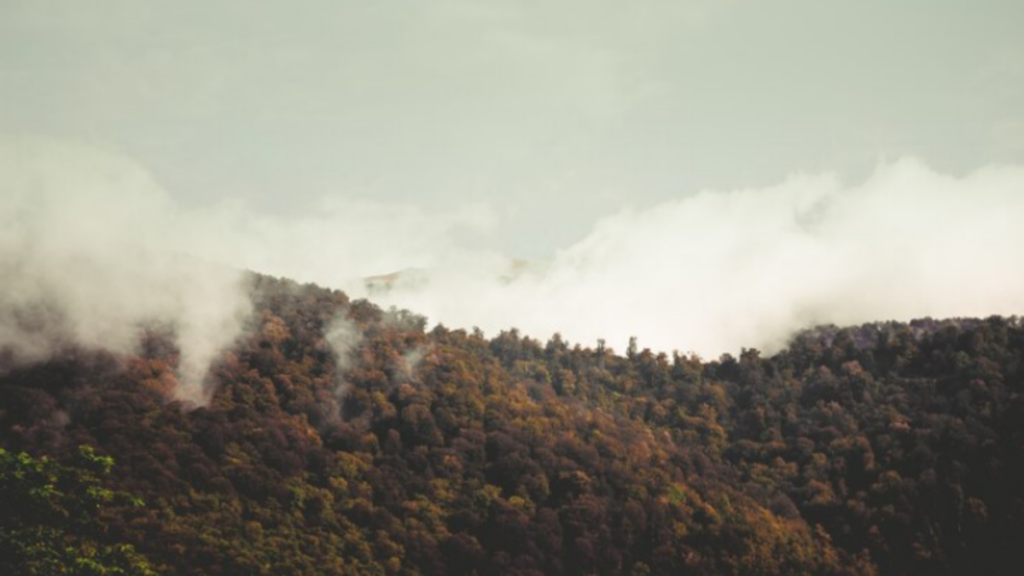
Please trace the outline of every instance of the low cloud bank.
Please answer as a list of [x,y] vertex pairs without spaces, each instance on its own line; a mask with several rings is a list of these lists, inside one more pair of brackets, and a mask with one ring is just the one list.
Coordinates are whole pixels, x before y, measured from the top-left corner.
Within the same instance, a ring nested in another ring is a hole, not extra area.
[[778,350],[796,330],[823,323],[847,324],[878,320],[1023,313],[1024,303],[1024,166],[987,167],[961,178],[942,175],[914,158],[883,165],[864,183],[847,187],[831,175],[794,175],[775,187],[727,192],[704,192],[641,211],[625,211],[600,221],[586,238],[558,254],[546,267],[525,271],[510,282],[461,270],[437,270],[430,282],[406,288],[400,283],[380,300],[427,314],[433,319],[460,326],[478,326],[490,332],[513,326],[542,339],[558,331],[571,340],[590,344],[601,338],[622,349],[632,334],[651,349],[693,351],[710,358],[745,347]]
[[[491,334],[512,327],[543,340],[558,332],[569,340],[592,345],[601,337],[620,350],[634,334],[642,346],[660,350],[694,351],[709,358],[747,346],[774,351],[796,330],[822,323],[844,324],[875,320],[1021,313],[1024,309],[1024,166],[989,167],[960,178],[944,175],[911,158],[883,165],[865,182],[850,186],[829,175],[794,175],[775,187],[725,192],[704,192],[642,210],[627,210],[599,221],[588,235],[547,262],[523,263],[475,246],[474,240],[497,224],[492,211],[478,205],[437,210],[336,199],[295,218],[255,213],[242,202],[218,201],[201,209],[179,205],[144,168],[118,153],[84,145],[20,139],[0,144],[0,352],[18,363],[42,360],[70,345],[101,347],[124,353],[136,349],[139,326],[153,322],[173,325],[181,352],[178,397],[202,403],[205,374],[211,362],[237,338],[251,306],[243,282],[243,269],[313,281],[429,316],[430,321],[458,327],[479,327]],[[350,355],[351,330],[332,331],[341,364]],[[402,270],[406,272],[368,286],[365,278]]]
[[[29,137],[0,138],[0,358],[6,366],[42,361],[71,347],[100,348],[123,354],[136,352],[142,328],[171,328],[180,351],[176,397],[200,404],[208,398],[206,375],[210,366],[239,336],[251,307],[244,271],[248,269],[336,287],[361,286],[360,278],[379,271],[413,266],[440,270],[458,268],[471,259],[473,268],[500,266],[501,256],[460,249],[457,242],[487,226],[492,218],[486,209],[468,206],[445,212],[426,212],[414,206],[377,204],[360,200],[326,201],[300,216],[288,218],[256,213],[243,202],[225,198],[200,208],[184,206],[167,193],[146,169],[119,152],[86,144]],[[339,323],[329,334],[343,368],[350,351],[337,348],[348,341]]]

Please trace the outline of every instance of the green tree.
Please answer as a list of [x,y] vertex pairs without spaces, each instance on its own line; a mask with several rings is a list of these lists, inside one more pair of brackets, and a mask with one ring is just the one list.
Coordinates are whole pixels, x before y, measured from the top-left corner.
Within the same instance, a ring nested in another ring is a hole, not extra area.
[[74,576],[150,576],[155,574],[147,560],[127,544],[104,542],[103,526],[98,517],[101,508],[115,498],[115,493],[103,487],[102,482],[113,466],[112,458],[96,455],[90,446],[81,446],[70,465],[63,465],[48,457],[35,458],[25,453],[16,454],[0,449],[0,499],[4,504],[0,512],[0,573],[27,576],[69,575]]

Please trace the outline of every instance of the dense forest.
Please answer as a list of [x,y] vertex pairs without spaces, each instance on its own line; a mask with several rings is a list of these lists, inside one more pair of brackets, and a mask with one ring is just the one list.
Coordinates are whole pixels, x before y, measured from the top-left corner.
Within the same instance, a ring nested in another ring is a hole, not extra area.
[[[600,342],[584,347],[555,336],[543,343],[510,330],[488,339],[481,332],[427,327],[426,319],[318,287],[254,275],[250,286],[255,307],[245,335],[210,371],[208,405],[196,406],[174,400],[177,354],[170,327],[143,329],[138,354],[127,357],[75,346],[44,362],[0,369],[0,570],[1,574],[418,575],[893,575],[1016,574],[1024,561],[1024,325],[1015,317],[818,327],[795,336],[786,349],[768,358],[752,349],[714,359],[642,350],[634,339],[620,354]],[[344,351],[331,342],[338,323],[346,326]]]

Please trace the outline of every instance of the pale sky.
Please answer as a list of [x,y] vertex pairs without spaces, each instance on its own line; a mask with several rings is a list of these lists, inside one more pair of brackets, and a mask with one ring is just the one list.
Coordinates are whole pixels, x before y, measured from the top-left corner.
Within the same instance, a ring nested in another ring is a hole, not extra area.
[[351,199],[426,208],[471,205],[492,216],[474,241],[512,256],[545,260],[583,238],[598,219],[630,206],[640,211],[705,190],[768,187],[795,173],[835,172],[843,180],[860,181],[880,163],[913,154],[941,172],[960,176],[988,164],[1024,164],[1024,1],[661,0],[620,2],[587,0],[503,1],[482,0],[273,2],[0,0],[0,134],[37,135],[114,149],[146,168],[178,203],[197,208],[228,198],[239,199],[257,212],[301,215],[328,198],[342,203]]

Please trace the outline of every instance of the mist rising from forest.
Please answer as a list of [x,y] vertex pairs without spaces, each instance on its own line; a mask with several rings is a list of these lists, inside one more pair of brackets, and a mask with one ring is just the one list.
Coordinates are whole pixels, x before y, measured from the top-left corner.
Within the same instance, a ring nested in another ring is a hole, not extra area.
[[938,173],[919,160],[908,158],[882,165],[864,182],[848,186],[831,175],[795,174],[774,187],[721,192],[705,191],[642,210],[626,210],[599,221],[585,238],[557,254],[547,266],[525,269],[511,281],[457,269],[438,270],[428,281],[398,283],[381,301],[411,309],[459,326],[478,325],[491,332],[513,325],[542,338],[556,332],[587,345],[602,336],[613,346],[624,347],[632,334],[651,349],[693,351],[710,358],[746,346],[771,351],[780,348],[795,331],[823,323],[845,324],[924,317],[1011,315],[1024,312],[1024,269],[1019,260],[1024,244],[1024,167],[993,165],[960,178]]
[[175,204],[141,167],[99,150],[40,141],[0,142],[0,266],[3,288],[0,292],[0,348],[15,365],[40,361],[74,346],[102,348],[118,353],[135,351],[142,329],[171,329],[180,348],[177,396],[197,403],[205,400],[204,378],[211,361],[239,334],[250,304],[245,294],[242,270],[179,252],[177,239],[189,235],[194,217]]
[[1024,166],[994,166],[960,177],[941,174],[913,158],[882,164],[867,181],[849,185],[830,175],[796,174],[766,189],[699,192],[643,210],[625,210],[600,220],[586,236],[546,261],[514,267],[509,256],[475,247],[472,239],[494,227],[496,213],[485,206],[425,207],[332,199],[307,214],[287,217],[258,213],[239,201],[219,201],[202,207],[180,205],[143,167],[119,153],[82,144],[20,139],[4,142],[0,162],[0,267],[5,288],[0,293],[0,348],[16,362],[37,362],[72,344],[132,352],[142,325],[172,325],[181,351],[179,396],[201,403],[208,365],[238,336],[250,305],[241,274],[244,268],[345,289],[354,297],[367,295],[366,276],[415,268],[417,282],[399,282],[370,297],[382,305],[405,307],[451,327],[479,327],[492,334],[512,326],[543,340],[555,333],[589,346],[601,337],[620,348],[635,334],[642,346],[663,350],[695,351],[709,358],[747,346],[775,350],[795,331],[816,324],[942,316],[1018,314],[1024,309],[1024,271],[1019,261],[1024,234]]

